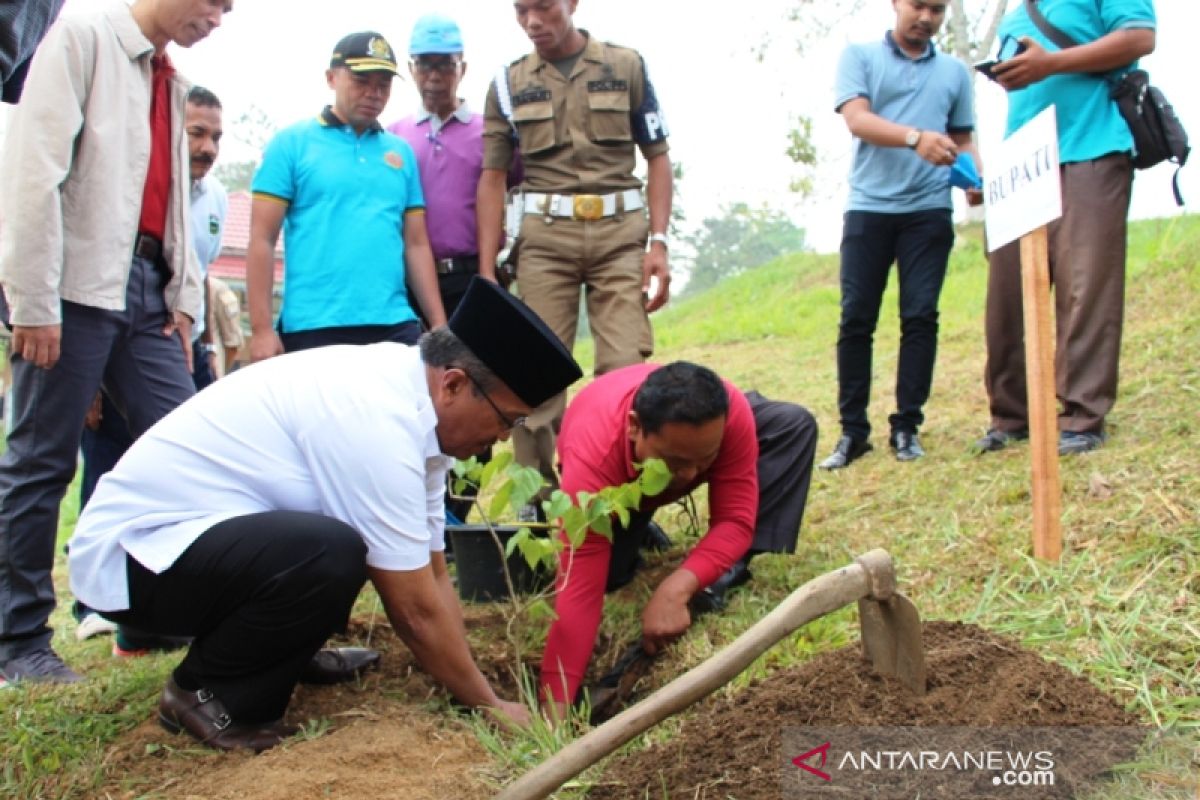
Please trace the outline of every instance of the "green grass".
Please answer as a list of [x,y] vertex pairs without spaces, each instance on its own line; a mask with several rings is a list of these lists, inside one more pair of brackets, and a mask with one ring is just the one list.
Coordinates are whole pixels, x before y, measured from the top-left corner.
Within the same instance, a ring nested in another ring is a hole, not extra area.
[[[798,553],[757,559],[752,590],[735,593],[727,613],[698,622],[654,672],[662,682],[714,654],[799,585],[873,547],[887,547],[896,559],[901,583],[927,619],[961,619],[1016,637],[1038,653],[1086,677],[1164,735],[1164,741],[1099,797],[1166,800],[1200,782],[1200,442],[1200,216],[1134,223],[1131,230],[1120,398],[1110,418],[1111,441],[1097,453],[1062,461],[1064,556],[1056,565],[1032,559],[1028,447],[982,456],[971,455],[969,445],[987,426],[987,406],[982,384],[985,265],[977,229],[961,233],[944,289],[938,366],[922,438],[930,455],[914,465],[894,462],[877,432],[876,452],[842,473],[815,475]],[[708,364],[742,387],[807,405],[822,425],[821,458],[837,438],[835,357],[838,312],[836,257],[801,255],[778,260],[656,314],[656,360],[690,359]],[[70,663],[95,678],[81,687],[24,689],[0,692],[0,753],[4,753],[0,795],[15,797],[87,797],[103,781],[107,748],[118,736],[148,719],[163,678],[177,657],[159,656],[113,665],[107,641],[75,643],[63,608],[55,614],[56,646]],[[810,624],[771,650],[722,692],[737,692],[756,675],[791,666],[857,638],[857,617],[847,609]],[[495,759],[488,773],[504,781],[562,745],[568,737],[544,730],[532,737],[480,730]],[[893,285],[886,296],[875,351],[872,422],[885,428],[896,367],[896,293]],[[637,638],[640,598],[634,591],[610,602],[601,635],[621,643]],[[676,718],[627,746],[633,749],[672,736],[681,722]],[[562,793],[563,797],[585,796],[591,771]],[[591,340],[582,340],[577,353],[590,363]],[[65,571],[56,575],[65,600]],[[63,531],[72,524],[64,508]]]

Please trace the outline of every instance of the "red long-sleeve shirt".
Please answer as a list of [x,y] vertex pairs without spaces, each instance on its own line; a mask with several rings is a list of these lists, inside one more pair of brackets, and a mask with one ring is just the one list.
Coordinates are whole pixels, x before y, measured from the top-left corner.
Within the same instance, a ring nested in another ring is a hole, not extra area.
[[[710,528],[681,565],[696,575],[701,587],[711,584],[747,551],[752,539],[758,506],[757,463],[758,449],[753,416],[745,396],[732,384],[724,380],[729,399],[729,410],[718,455],[712,466],[684,488],[644,499],[641,510],[653,510],[676,500],[706,481],[709,485]],[[658,365],[640,364],[604,374],[580,392],[567,409],[558,442],[562,490],[573,497],[582,489],[590,492],[627,483],[635,477],[632,443],[628,435],[628,417],[637,389]],[[583,678],[600,623],[612,544],[602,535],[589,530],[581,547],[573,551],[568,547],[561,555],[557,579],[556,620],[551,627],[542,661],[541,678],[544,696],[559,702],[571,702]]]

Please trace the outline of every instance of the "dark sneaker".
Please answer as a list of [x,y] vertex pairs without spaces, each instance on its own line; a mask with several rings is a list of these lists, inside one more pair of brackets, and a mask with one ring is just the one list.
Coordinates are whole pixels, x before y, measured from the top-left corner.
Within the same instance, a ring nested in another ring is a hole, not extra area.
[[872,445],[866,440],[858,440],[848,435],[843,435],[838,441],[832,454],[819,464],[819,468],[827,470],[841,469],[848,466],[854,461],[873,449]]
[[999,451],[1018,441],[1026,441],[1029,437],[1028,429],[1021,429],[1013,431],[1002,431],[994,428],[988,430],[986,434],[974,443],[972,449],[978,454]]
[[889,439],[889,443],[898,461],[906,462],[916,460],[925,456],[925,452],[920,444],[918,436],[915,432],[901,430],[893,432]]
[[68,684],[82,681],[83,677],[69,668],[53,650],[48,646],[8,660],[0,668],[0,686],[19,683],[23,681],[42,683],[53,683]]
[[1098,449],[1103,445],[1107,437],[1103,433],[1093,432],[1081,432],[1061,431],[1059,439],[1058,451],[1060,456],[1082,454]]

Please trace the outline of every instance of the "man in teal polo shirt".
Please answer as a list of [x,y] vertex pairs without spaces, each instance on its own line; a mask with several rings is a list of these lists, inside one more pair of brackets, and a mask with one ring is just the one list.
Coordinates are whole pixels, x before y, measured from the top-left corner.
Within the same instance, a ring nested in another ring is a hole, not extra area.
[[[250,240],[247,252],[247,296],[252,332],[249,352],[255,361],[290,351],[335,344],[367,344],[388,340],[415,345],[421,326],[408,300],[406,277],[429,324],[434,327],[446,322],[424,219],[424,201],[414,152],[404,140],[383,130],[377,120],[386,105],[397,68],[393,50],[380,34],[369,31],[346,35],[335,48],[326,77],[336,99],[315,118],[285,128],[269,144],[254,179]],[[279,321],[272,320],[273,250],[282,227],[285,247],[285,286]]]
[[[1106,438],[1105,419],[1116,400],[1126,264],[1126,222],[1132,186],[1131,133],[1110,94],[1110,83],[1155,48],[1155,14],[1152,0],[1043,0],[1037,6],[1048,22],[1081,44],[1062,50],[1038,29],[1022,4],[1005,17],[999,30],[1002,42],[1016,40],[1025,46],[1024,52],[996,66],[996,80],[1008,91],[1009,109],[1006,133],[1012,133],[1050,105],[1056,106],[1063,216],[1049,225],[1049,262],[1055,290],[1056,325],[1055,378],[1059,409],[1059,454],[1072,456],[1099,448]],[[987,360],[984,374],[992,420],[988,432],[975,445],[979,452],[995,451],[1028,436],[1026,381],[1019,243],[1015,242],[991,253],[986,313]]]

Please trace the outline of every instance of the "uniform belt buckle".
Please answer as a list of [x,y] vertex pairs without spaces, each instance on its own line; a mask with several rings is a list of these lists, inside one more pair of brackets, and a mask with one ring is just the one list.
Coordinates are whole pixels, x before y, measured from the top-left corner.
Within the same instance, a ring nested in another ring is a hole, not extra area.
[[455,266],[453,257],[435,260],[435,266],[437,274],[452,274],[455,270]]
[[599,195],[585,194],[573,195],[573,218],[577,220],[597,220],[603,218],[603,197]]

